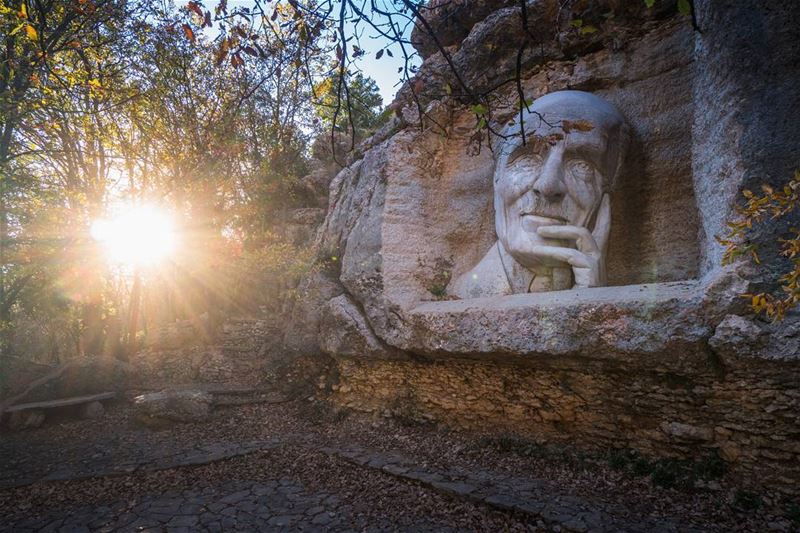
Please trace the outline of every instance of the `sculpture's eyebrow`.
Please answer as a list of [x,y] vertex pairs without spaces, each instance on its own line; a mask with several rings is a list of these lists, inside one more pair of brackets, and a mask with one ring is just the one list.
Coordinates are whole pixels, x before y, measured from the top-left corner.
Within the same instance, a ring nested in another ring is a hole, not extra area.
[[512,147],[508,155],[508,161],[512,161],[521,155],[525,152],[527,147],[521,143],[519,143]]
[[541,154],[543,149],[542,142],[536,142],[536,137],[529,137],[525,144],[520,142],[511,148],[507,160],[511,161],[520,156],[526,154]]
[[589,156],[600,157],[605,153],[607,146],[607,135],[573,133],[569,133],[566,137],[565,147],[567,151]]

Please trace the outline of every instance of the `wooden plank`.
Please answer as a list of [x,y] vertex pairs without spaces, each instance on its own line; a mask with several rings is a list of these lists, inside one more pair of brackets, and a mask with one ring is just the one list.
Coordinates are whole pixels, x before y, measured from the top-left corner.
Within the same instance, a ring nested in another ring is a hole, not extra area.
[[210,383],[180,384],[173,384],[166,383],[159,385],[160,384],[136,387],[137,391],[147,392],[170,391],[183,391],[187,390],[194,391],[200,391],[215,395],[245,395],[270,392],[270,389],[262,387],[255,387],[232,385]]
[[7,408],[4,412],[10,413],[34,409],[45,409],[62,407],[112,399],[116,396],[116,392],[108,392],[99,394],[84,396],[67,398],[55,400],[39,402],[34,402],[15,405]]

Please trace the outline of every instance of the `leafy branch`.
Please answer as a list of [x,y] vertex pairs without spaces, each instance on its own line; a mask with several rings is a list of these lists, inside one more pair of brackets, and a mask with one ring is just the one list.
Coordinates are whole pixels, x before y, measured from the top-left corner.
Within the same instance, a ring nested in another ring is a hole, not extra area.
[[[724,236],[715,238],[725,247],[722,264],[730,264],[744,257],[749,257],[757,264],[761,264],[758,246],[747,238],[747,233],[756,225],[762,224],[769,220],[783,219],[800,206],[800,169],[790,181],[779,190],[767,185],[762,185],[762,194],[756,194],[749,190],[742,191],[746,201],[744,206],[736,209],[742,219],[726,223],[730,231]],[[773,320],[782,320],[788,311],[800,303],[800,229],[791,228],[792,237],[778,239],[780,246],[779,255],[788,259],[791,265],[790,269],[778,278],[780,293],[776,295],[765,292],[741,295],[750,300],[750,305],[755,313],[764,313]]]

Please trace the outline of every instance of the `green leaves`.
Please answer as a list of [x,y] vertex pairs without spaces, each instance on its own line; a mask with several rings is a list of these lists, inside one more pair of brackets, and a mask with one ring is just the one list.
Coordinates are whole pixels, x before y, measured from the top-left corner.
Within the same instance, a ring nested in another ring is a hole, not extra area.
[[584,24],[583,19],[577,18],[570,21],[570,25],[575,28],[578,29],[580,34],[584,35],[596,33],[598,30],[596,27],[590,24]]
[[471,107],[472,112],[479,116],[483,116],[484,115],[488,112],[488,108],[484,104],[478,103],[480,104],[476,104]]
[[651,8],[654,6],[655,2],[655,0],[644,0],[644,2],[647,8]]

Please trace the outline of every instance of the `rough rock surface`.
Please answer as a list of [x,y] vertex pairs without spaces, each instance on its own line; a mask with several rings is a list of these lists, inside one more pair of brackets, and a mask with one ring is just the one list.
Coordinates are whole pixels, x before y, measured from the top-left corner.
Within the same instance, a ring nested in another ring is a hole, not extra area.
[[84,418],[93,419],[97,419],[102,417],[105,413],[105,409],[102,403],[98,401],[94,401],[82,407],[82,414]]
[[167,424],[171,422],[202,422],[208,418],[213,398],[210,394],[200,391],[183,390],[175,391],[164,391],[136,396],[134,403],[138,420],[144,424],[156,426]]
[[385,361],[342,359],[331,399],[340,407],[403,419],[480,430],[490,427],[499,434],[514,433],[542,440],[565,442],[590,450],[633,448],[651,456],[696,458],[715,453],[730,463],[731,470],[754,484],[777,487],[796,494],[800,475],[800,442],[796,436],[800,421],[800,369],[771,362],[754,361],[733,367],[715,366],[710,360],[707,369],[687,368],[682,371],[656,367],[631,373],[629,364],[588,359],[549,358],[527,364],[478,361]]
[[[743,475],[787,488],[799,480],[796,406],[800,393],[800,318],[794,314],[778,325],[750,319],[741,294],[767,288],[785,262],[770,258],[756,278],[741,264],[725,266],[716,236],[723,234],[744,188],[756,189],[763,180],[779,185],[794,173],[800,138],[790,130],[800,117],[798,29],[790,6],[766,7],[760,2],[694,2],[695,19],[677,13],[675,2],[660,2],[650,11],[643,3],[585,2],[567,4],[548,0],[526,3],[531,31],[542,40],[518,54],[524,33],[519,4],[495,0],[434,1],[421,12],[444,49],[423,35],[421,19],[411,38],[424,58],[417,79],[402,89],[393,105],[399,116],[381,133],[363,144],[331,182],[327,215],[316,238],[318,259],[327,266],[305,279],[285,342],[300,353],[326,352],[338,361],[340,380],[334,402],[375,413],[405,405],[419,416],[452,425],[512,427],[521,432],[614,447],[631,447],[657,455],[687,456],[713,449]],[[485,130],[477,133],[473,94],[486,93],[493,107],[487,123],[496,130],[517,115],[519,90],[527,101],[563,88],[598,93],[622,112],[634,131],[631,151],[611,200],[611,230],[607,267],[610,287],[459,301],[446,293],[447,284],[476,264],[495,240],[493,202],[493,157]],[[751,238],[769,252],[788,226],[768,224]],[[520,65],[520,84],[508,83]]]
[[40,426],[44,423],[45,419],[44,411],[40,410],[31,410],[27,411],[15,412],[10,415],[8,423],[9,429],[16,430],[36,428]]

